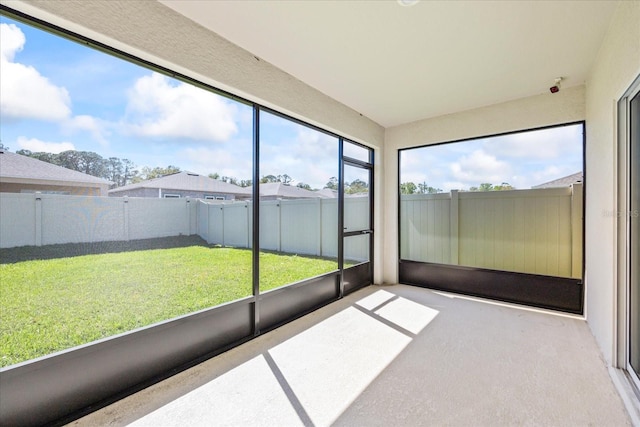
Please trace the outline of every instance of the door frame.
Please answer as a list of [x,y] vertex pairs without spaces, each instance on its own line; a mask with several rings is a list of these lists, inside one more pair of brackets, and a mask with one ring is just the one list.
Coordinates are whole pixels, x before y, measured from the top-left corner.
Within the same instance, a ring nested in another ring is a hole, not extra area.
[[[339,145],[339,159],[340,157],[338,193],[339,198],[338,202],[339,206],[339,233],[338,256],[339,270],[341,274],[339,294],[341,299],[347,293],[359,288],[373,283],[374,228],[373,230],[374,216],[374,153],[373,149],[346,139],[340,138]],[[359,168],[368,171],[369,177],[368,187],[369,215],[369,228],[367,229],[345,232],[344,220],[345,210],[345,166]],[[369,259],[368,263],[364,263],[345,269],[344,264],[344,245],[345,239],[361,235],[369,235]],[[354,145],[368,150],[368,161],[364,161],[346,156],[344,148],[345,143]],[[362,282],[345,290],[345,277],[350,269],[353,274],[349,276]],[[364,264],[367,264],[365,269],[363,269]]]
[[616,289],[617,297],[616,332],[614,336],[616,343],[616,353],[614,359],[614,366],[624,372],[637,398],[640,399],[640,379],[637,373],[631,368],[630,359],[630,311],[631,263],[631,183],[632,176],[631,163],[631,121],[630,108],[631,100],[640,94],[640,74],[618,102],[618,131],[617,176],[618,191],[616,216],[617,220],[617,272]]

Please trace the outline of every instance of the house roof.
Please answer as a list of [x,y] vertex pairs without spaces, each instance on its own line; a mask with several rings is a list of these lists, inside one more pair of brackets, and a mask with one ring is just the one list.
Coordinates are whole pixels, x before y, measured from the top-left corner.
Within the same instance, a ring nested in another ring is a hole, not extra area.
[[246,195],[251,195],[250,189],[242,187],[190,172],[185,171],[177,173],[120,187],[110,190],[108,194],[112,194],[135,189],[146,188],[160,188],[168,190],[174,190],[193,191],[207,193],[220,193]]
[[567,187],[573,184],[583,182],[583,172],[579,172],[560,178],[547,182],[531,187],[534,189],[543,188],[550,188]]
[[36,181],[50,181],[56,184],[65,183],[65,184],[110,185],[110,181],[49,163],[30,157],[14,153],[4,150],[0,150],[0,181],[7,182],[24,182],[25,180]]
[[311,191],[294,186],[284,184],[279,182],[277,183],[261,183],[259,186],[260,192],[260,196],[267,197],[292,198],[328,198],[330,197],[319,192]]
[[326,198],[337,198],[338,196],[338,192],[329,188],[323,188],[325,189],[317,190],[316,193]]

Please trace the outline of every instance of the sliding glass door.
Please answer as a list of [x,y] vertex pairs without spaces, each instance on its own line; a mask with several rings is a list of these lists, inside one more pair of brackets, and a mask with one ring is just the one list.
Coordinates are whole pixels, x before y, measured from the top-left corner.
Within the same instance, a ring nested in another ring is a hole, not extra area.
[[629,242],[629,305],[629,364],[637,379],[640,378],[640,217],[640,97],[640,93],[636,93],[630,104],[629,128],[630,144],[629,151],[630,155],[629,180],[630,197],[629,222],[630,237]]

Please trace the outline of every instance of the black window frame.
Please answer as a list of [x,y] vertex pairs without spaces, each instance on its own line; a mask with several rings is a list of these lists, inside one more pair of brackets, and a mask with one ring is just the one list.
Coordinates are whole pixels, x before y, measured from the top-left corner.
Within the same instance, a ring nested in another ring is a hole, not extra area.
[[429,144],[423,144],[397,149],[397,216],[396,220],[397,240],[397,262],[399,283],[479,297],[582,315],[584,311],[585,289],[584,285],[585,269],[585,220],[582,224],[582,273],[580,279],[540,275],[472,267],[407,260],[402,258],[401,245],[401,159],[402,152],[414,149],[457,143],[575,125],[582,125],[582,140],[583,195],[582,218],[585,218],[587,178],[586,151],[586,121],[581,120],[570,122],[459,139]]
[[[264,293],[259,291],[259,203],[253,203],[252,263],[253,271],[253,294],[247,297],[98,341],[0,369],[0,424],[65,424],[215,356],[271,330],[341,298],[344,294],[343,283],[344,270],[342,264],[336,272],[298,282]],[[273,114],[336,138],[340,141],[338,165],[342,164],[342,142],[344,138],[340,135],[172,70],[64,28],[0,4],[0,15],[83,45],[248,106],[253,108],[253,182],[259,182],[259,116],[261,111]],[[373,149],[350,139],[348,141],[370,150],[371,186],[371,220],[373,225]],[[258,185],[253,185],[253,201],[259,200]],[[339,224],[343,214],[343,206],[339,203]],[[342,230],[338,227],[338,242],[342,241]],[[175,343],[178,348],[168,349],[167,343]],[[373,272],[373,257],[367,267]]]

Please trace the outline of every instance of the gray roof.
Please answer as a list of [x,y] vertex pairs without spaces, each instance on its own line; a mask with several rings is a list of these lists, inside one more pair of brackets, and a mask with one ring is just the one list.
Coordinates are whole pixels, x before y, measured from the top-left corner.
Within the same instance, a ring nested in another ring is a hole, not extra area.
[[106,185],[112,184],[107,180],[59,166],[33,158],[3,150],[0,150],[0,180],[7,182],[14,180],[22,180],[27,179],[31,180],[50,181],[74,183]]
[[260,196],[268,197],[291,198],[330,198],[322,193],[307,190],[294,186],[284,184],[279,182],[277,183],[261,183],[259,186],[260,192]]
[[338,197],[338,193],[336,190],[328,189],[330,188],[325,188],[321,190],[317,190],[316,193],[324,197],[329,198],[336,198]]
[[578,172],[573,174],[560,178],[531,187],[531,188],[535,189],[546,188],[552,188],[567,187],[573,184],[578,183],[583,183],[583,172]]
[[149,180],[142,181],[138,183],[115,188],[109,191],[109,195],[124,191],[142,188],[160,188],[168,190],[177,190],[203,192],[232,194],[251,195],[250,189],[228,183],[190,172],[185,171]]

